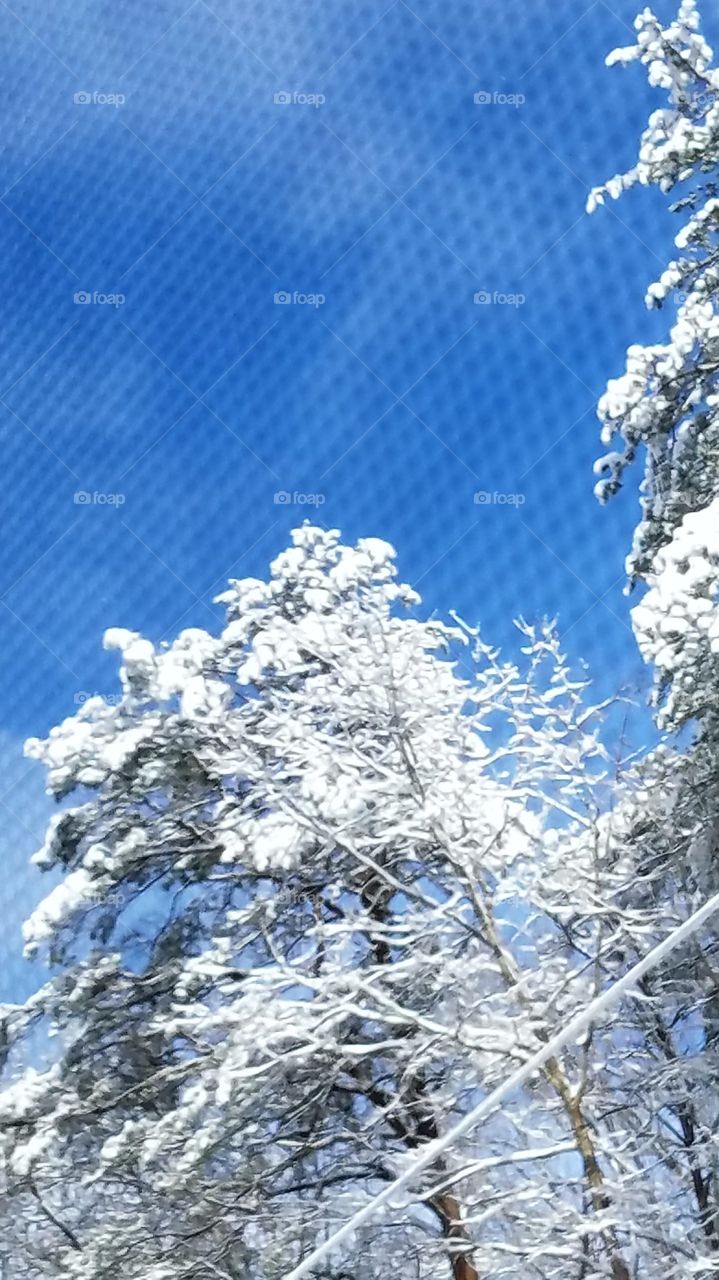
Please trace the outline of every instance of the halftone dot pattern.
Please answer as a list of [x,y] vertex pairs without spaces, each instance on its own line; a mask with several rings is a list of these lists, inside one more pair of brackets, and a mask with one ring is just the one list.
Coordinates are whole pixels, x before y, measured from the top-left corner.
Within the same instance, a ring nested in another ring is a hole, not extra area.
[[667,318],[643,310],[644,291],[672,251],[673,219],[656,193],[640,191],[589,220],[583,212],[588,188],[631,164],[653,96],[637,70],[607,72],[602,60],[611,47],[629,42],[636,0],[336,0],[130,0],[121,6],[93,0],[9,0],[0,7],[4,62],[0,232],[5,270],[5,328],[0,351],[0,438],[3,445],[5,554],[0,572],[0,687],[6,991],[10,999],[31,988],[38,974],[20,960],[20,919],[45,887],[26,859],[41,842],[47,813],[40,772],[21,758],[24,737],[44,734],[90,694],[116,691],[116,657],[101,650],[102,631],[125,625],[160,641],[187,625],[217,627],[221,612],[211,602],[228,576],[263,575],[295,524],[308,517],[341,528],[348,539],[376,535],[396,544],[402,576],[420,589],[428,612],[455,609],[494,641],[516,651],[513,616],[557,615],[572,658],[584,658],[602,696],[637,677],[640,668],[623,591],[623,565],[637,511],[635,490],[603,512],[592,499],[596,400],[608,378],[621,371],[627,344],[661,337]]

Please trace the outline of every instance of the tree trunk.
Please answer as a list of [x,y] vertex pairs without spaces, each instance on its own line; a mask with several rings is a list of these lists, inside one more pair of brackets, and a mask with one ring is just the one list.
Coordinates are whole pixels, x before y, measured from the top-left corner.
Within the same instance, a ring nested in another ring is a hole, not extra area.
[[[388,1120],[395,1133],[403,1139],[409,1149],[417,1149],[439,1137],[439,1130],[433,1106],[427,1095],[426,1083],[420,1071],[407,1084],[404,1097],[396,1099],[394,1109],[392,1099],[372,1081],[364,1084],[365,1095],[388,1113]],[[449,1190],[440,1193],[427,1202],[439,1218],[443,1236],[448,1244],[448,1256],[454,1280],[480,1280],[479,1275],[471,1260],[471,1239],[462,1221],[460,1202]],[[388,915],[387,902],[389,896],[385,886],[371,879],[362,888],[360,895],[364,906],[372,918],[383,924]],[[369,942],[377,962],[387,966],[392,963],[391,949],[382,938],[369,937]],[[410,1035],[409,1028],[399,1029],[399,1034]],[[438,1161],[437,1170],[442,1172],[443,1162]],[[455,1248],[456,1243],[465,1247]]]
[[[710,1201],[711,1173],[702,1171],[696,1148],[697,1121],[695,1108],[689,1095],[672,1106],[681,1127],[683,1144],[687,1153],[692,1188],[697,1207],[699,1223],[710,1248],[714,1252],[719,1252],[719,1238],[713,1209]],[[679,1063],[679,1056],[671,1033],[666,1024],[649,979],[645,977],[640,984],[642,991],[654,1001],[653,1008],[654,1027],[658,1042],[667,1060],[673,1063]]]
[[[585,1176],[595,1214],[599,1216],[609,1208],[610,1201],[605,1187],[603,1175],[597,1157],[592,1136],[581,1106],[579,1096],[571,1090],[568,1080],[556,1059],[550,1058],[543,1069],[546,1076],[554,1086],[564,1105],[582,1162]],[[610,1254],[610,1262],[613,1280],[631,1280],[629,1269],[623,1259],[616,1233],[612,1227],[603,1232]]]
[[432,1206],[439,1217],[442,1224],[443,1235],[448,1242],[457,1242],[465,1245],[465,1249],[458,1251],[450,1248],[449,1258],[454,1280],[479,1280],[479,1275],[473,1264],[469,1253],[470,1241],[466,1230],[461,1220],[461,1210],[458,1200],[449,1192],[442,1192],[432,1202]]

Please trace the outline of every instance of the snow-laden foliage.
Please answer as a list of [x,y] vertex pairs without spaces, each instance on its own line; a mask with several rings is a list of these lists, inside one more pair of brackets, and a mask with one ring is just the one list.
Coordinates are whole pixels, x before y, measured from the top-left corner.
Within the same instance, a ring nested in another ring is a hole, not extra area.
[[688,719],[700,719],[713,713],[716,691],[719,686],[719,496],[708,507],[685,516],[677,528],[671,541],[658,551],[647,579],[649,590],[632,612],[634,628],[642,655],[655,669],[662,685],[670,687],[665,712],[667,720],[681,723]]
[[[141,1280],[275,1280],[521,1061],[654,937],[662,912],[630,901],[634,866],[616,832],[630,830],[645,802],[626,793],[626,814],[598,816],[606,764],[582,685],[572,678],[552,633],[525,627],[523,667],[508,664],[465,627],[417,619],[415,593],[396,583],[391,548],[373,539],[343,547],[336,532],[303,527],[264,580],[234,581],[223,597],[228,621],[217,639],[196,629],[159,648],[131,631],[110,630],[105,644],[121,652],[122,698],[92,701],[27,751],[46,764],[52,792],[73,802],[52,822],[37,860],[57,881],[26,926],[27,947],[46,955],[57,972],[27,1006],[3,1014],[9,1070],[0,1105],[6,1176],[3,1244],[7,1277]],[[637,1261],[651,1280],[695,1275],[681,1259],[705,1257],[703,1229],[683,1151],[660,1127],[649,1075],[618,1072],[616,1030],[606,1025],[548,1065],[536,1082],[473,1138],[437,1161],[418,1206],[398,1206],[365,1232],[330,1275],[369,1278],[396,1266],[424,1278],[584,1277],[629,1280]],[[671,922],[687,905],[677,900],[666,912]],[[636,1034],[630,1008],[621,1022]]]
[[[681,749],[659,748],[639,767],[628,799],[618,795],[613,825],[618,852],[635,867],[625,909],[651,913],[665,924],[678,920],[719,890],[719,307],[719,187],[719,75],[701,31],[694,0],[683,0],[676,20],[665,27],[648,8],[636,19],[636,43],[609,56],[609,63],[643,62],[651,84],[668,94],[668,105],[653,113],[642,137],[637,165],[591,194],[589,210],[640,182],[680,196],[674,208],[687,218],[675,241],[679,255],[647,291],[648,306],[676,308],[667,343],[628,348],[626,374],[610,383],[599,405],[605,445],[620,445],[599,461],[597,494],[604,501],[620,487],[628,464],[643,452],[642,515],[627,566],[632,582],[641,581],[647,590],[631,615],[640,650],[655,673],[661,723],[673,730],[691,724],[694,739]],[[679,1274],[709,1276],[719,1271],[719,1202],[716,1147],[719,1124],[716,1089],[719,1017],[716,921],[674,962],[648,977],[620,1035],[629,1059],[613,1061],[615,1086],[645,1137],[644,1168],[662,1184],[667,1206],[676,1204],[667,1170],[685,1169],[699,1233],[689,1245],[674,1237]]]
[[[707,565],[717,553],[718,522],[708,514],[719,491],[719,71],[713,64],[713,53],[702,35],[696,0],[682,0],[677,18],[665,27],[649,8],[635,20],[636,42],[609,55],[608,64],[643,63],[651,85],[667,93],[667,105],[653,112],[642,136],[636,165],[590,193],[589,210],[639,183],[680,194],[674,208],[686,216],[675,241],[679,254],[647,291],[647,306],[661,307],[668,302],[676,308],[667,343],[629,346],[625,374],[610,382],[599,406],[605,445],[620,444],[597,461],[597,495],[604,501],[619,489],[627,466],[641,449],[645,457],[641,518],[627,566],[633,579],[650,579],[653,601],[635,617],[641,649],[656,665],[661,690],[677,679],[679,650],[687,685],[706,674],[707,636],[687,641],[700,610],[705,623],[715,611],[716,585],[711,574],[703,571],[694,582],[677,583],[687,546],[698,541]],[[666,711],[667,724],[677,726],[696,713],[697,696],[679,687]],[[666,599],[672,606],[668,615],[656,607]],[[662,586],[657,579],[664,574],[671,580]],[[708,512],[698,525],[696,512]]]

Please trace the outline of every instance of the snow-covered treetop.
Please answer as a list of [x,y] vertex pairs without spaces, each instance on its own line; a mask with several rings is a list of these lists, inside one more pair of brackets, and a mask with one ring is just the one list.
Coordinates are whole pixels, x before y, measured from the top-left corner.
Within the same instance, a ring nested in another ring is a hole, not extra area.
[[717,134],[719,127],[717,109],[718,71],[712,67],[714,53],[700,32],[700,17],[695,0],[682,0],[676,19],[665,28],[649,7],[635,18],[636,42],[628,47],[615,49],[606,59],[608,67],[639,61],[647,68],[649,85],[667,91],[670,106],[653,112],[642,136],[636,165],[591,192],[587,202],[590,213],[609,196],[614,199],[637,183],[658,185],[664,191],[669,191],[679,182],[715,167]]

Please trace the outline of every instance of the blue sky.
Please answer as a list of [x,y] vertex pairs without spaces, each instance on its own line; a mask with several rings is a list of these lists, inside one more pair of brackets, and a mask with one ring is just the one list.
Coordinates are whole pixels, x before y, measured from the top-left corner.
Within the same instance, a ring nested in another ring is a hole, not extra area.
[[[113,693],[115,664],[99,643],[107,625],[131,626],[158,640],[187,625],[214,626],[211,600],[227,576],[260,575],[310,508],[274,500],[276,492],[322,495],[319,518],[353,538],[371,533],[395,543],[403,576],[419,588],[430,610],[455,609],[497,643],[513,645],[512,616],[558,615],[571,654],[584,657],[602,695],[637,677],[640,667],[628,624],[621,569],[637,513],[634,490],[603,511],[592,498],[592,463],[598,451],[594,404],[608,377],[620,372],[627,343],[660,336],[667,317],[645,313],[642,295],[670,251],[673,219],[656,193],[641,191],[589,220],[583,211],[587,188],[630,164],[652,99],[640,71],[607,71],[603,56],[629,39],[636,0],[502,0],[213,0],[107,3],[96,0],[16,0],[0,8],[4,95],[0,221],[6,280],[0,366],[0,431],[3,443],[5,552],[0,578],[1,848],[5,861],[8,990],[16,994],[34,980],[15,958],[18,921],[41,886],[23,870],[43,828],[42,778],[20,757],[24,737],[44,733],[86,693]],[[524,296],[522,305],[474,303],[475,292]],[[277,291],[324,301],[276,303]],[[521,505],[495,501],[494,494],[521,494]],[[119,499],[77,503],[77,492]]]

